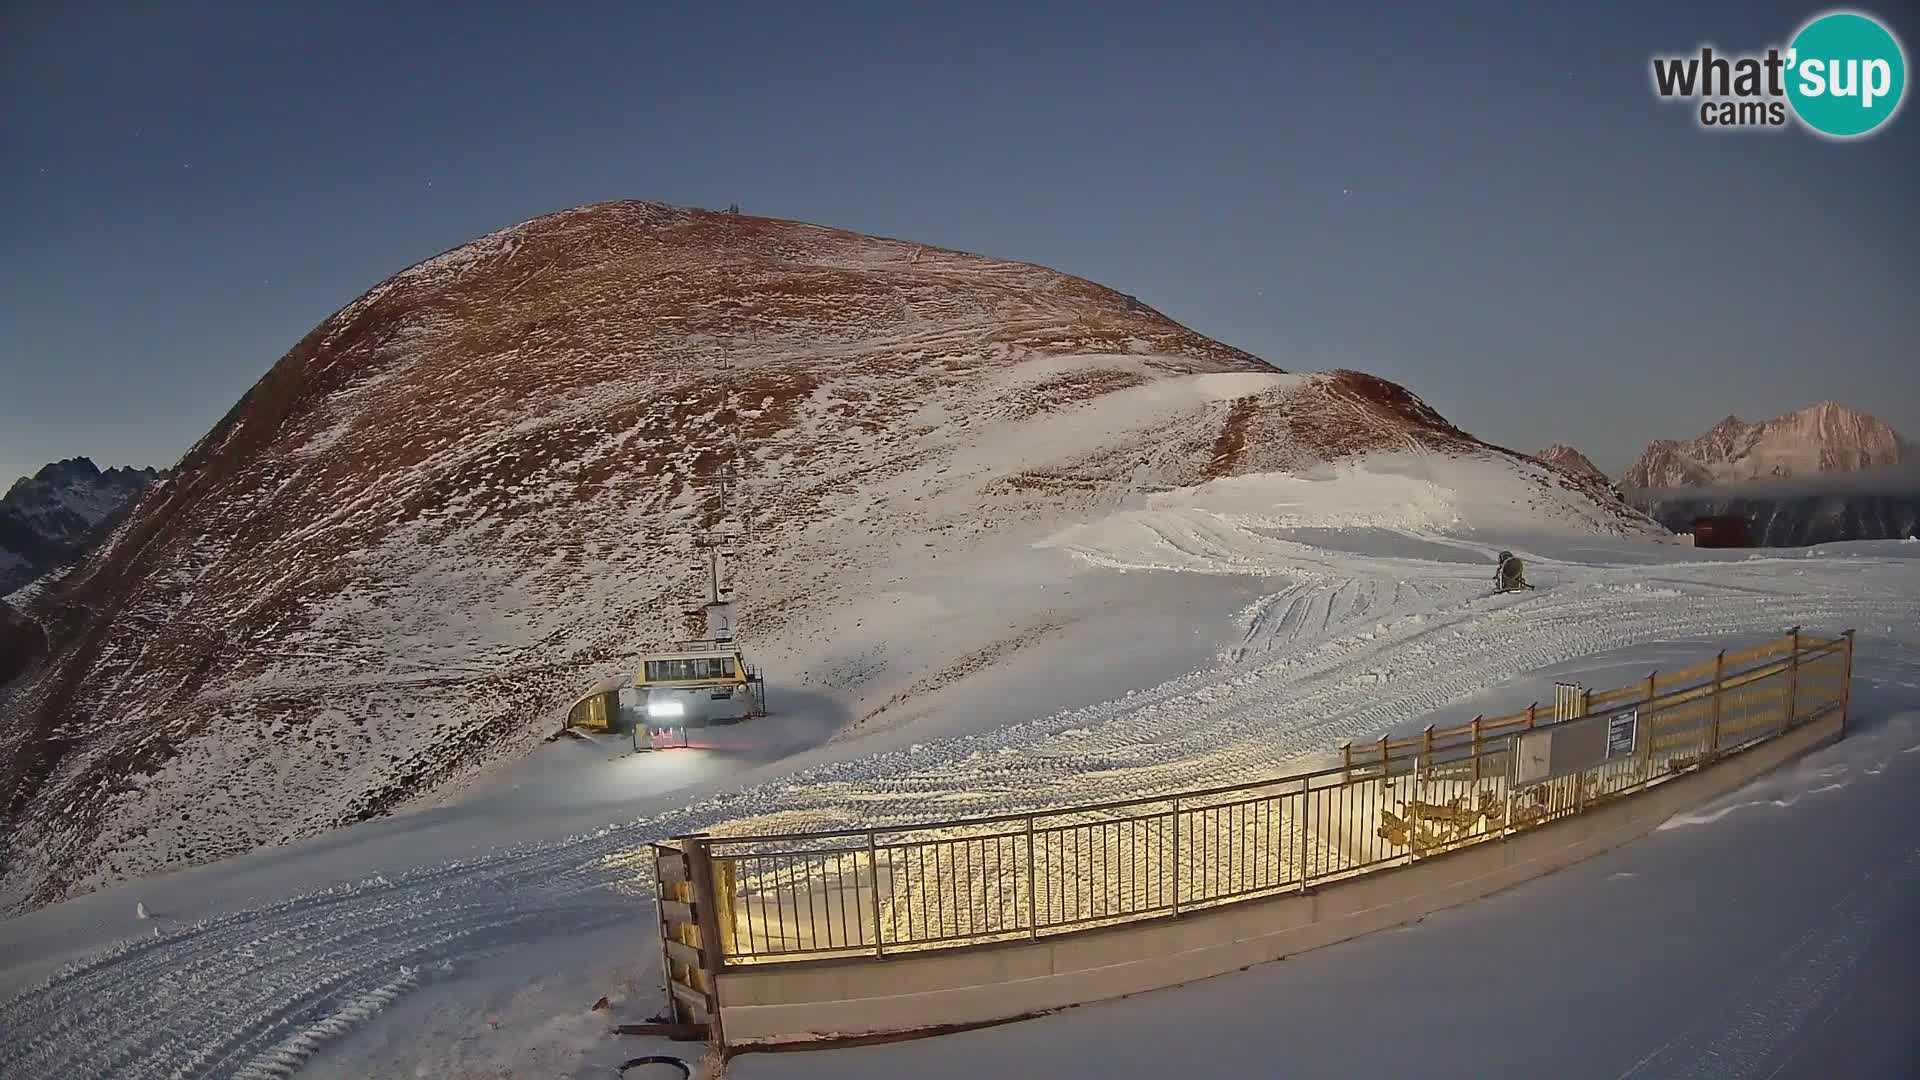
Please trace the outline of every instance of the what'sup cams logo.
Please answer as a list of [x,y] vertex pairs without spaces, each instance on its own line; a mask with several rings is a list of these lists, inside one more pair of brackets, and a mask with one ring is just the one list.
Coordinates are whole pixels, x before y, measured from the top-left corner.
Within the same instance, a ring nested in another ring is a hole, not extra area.
[[1793,119],[1821,136],[1837,139],[1861,138],[1883,128],[1901,107],[1906,83],[1906,57],[1900,42],[1883,22],[1859,12],[1840,10],[1817,16],[1798,29],[1787,48],[1769,47],[1764,54],[1722,55],[1703,45],[1697,54],[1651,58],[1653,90],[1661,99],[1697,102],[1698,125],[1712,130],[1783,128]]

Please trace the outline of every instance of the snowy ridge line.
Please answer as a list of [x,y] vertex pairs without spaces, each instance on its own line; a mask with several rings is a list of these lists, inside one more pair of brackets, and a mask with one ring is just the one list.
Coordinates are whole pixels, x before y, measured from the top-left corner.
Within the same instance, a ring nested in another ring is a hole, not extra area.
[[[1203,775],[1211,785],[1277,771],[1349,734],[1419,717],[1519,674],[1623,644],[1811,626],[1910,624],[1916,605],[1888,586],[1904,583],[1890,560],[1804,561],[1806,574],[1784,578],[1725,564],[1675,576],[1695,596],[1667,597],[1626,587],[1634,569],[1596,568],[1522,599],[1477,600],[1485,583],[1454,578],[1451,566],[1425,575],[1414,591],[1357,560],[1304,586],[1332,606],[1370,596],[1391,618],[1329,614],[1323,624],[1272,636],[1277,653],[1261,647],[1141,693],[978,735],[930,740],[913,748],[820,765],[649,818],[343,885],[129,941],[65,969],[0,1006],[0,1073],[27,1075],[233,1075],[318,1030],[332,1039],[365,1017],[352,1006],[391,987],[401,966],[426,971],[473,955],[646,915],[625,862],[646,842],[697,829],[739,835],[757,824],[842,826],[912,822],[934,803],[963,814],[991,788],[992,811],[1014,812],[1182,786]],[[1731,596],[1709,586],[1730,578],[1760,591]],[[1394,591],[1420,594],[1410,607],[1392,608]],[[147,1008],[157,985],[164,985],[168,1009]]]

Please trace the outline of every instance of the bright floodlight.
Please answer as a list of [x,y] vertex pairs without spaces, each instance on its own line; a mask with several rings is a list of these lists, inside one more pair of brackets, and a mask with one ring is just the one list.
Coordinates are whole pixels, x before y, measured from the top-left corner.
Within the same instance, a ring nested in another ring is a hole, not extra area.
[[659,718],[674,717],[682,717],[685,713],[685,707],[683,703],[676,701],[649,702],[646,709],[649,717]]

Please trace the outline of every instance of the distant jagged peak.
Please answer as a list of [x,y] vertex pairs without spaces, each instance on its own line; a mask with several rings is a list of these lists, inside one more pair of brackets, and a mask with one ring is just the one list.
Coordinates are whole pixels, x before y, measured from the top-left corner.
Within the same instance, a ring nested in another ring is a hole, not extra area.
[[52,486],[92,480],[102,475],[100,469],[89,457],[78,456],[51,462],[43,466],[30,476],[20,476],[10,486],[6,494],[10,497],[26,488],[38,485]]
[[82,455],[51,462],[43,466],[32,475],[18,477],[9,489],[9,494],[25,485],[38,484],[52,486],[69,485],[104,480],[114,482],[137,479],[144,484],[165,475],[167,471],[156,467],[116,466],[102,470],[90,457]]
[[1833,399],[1825,399],[1775,417],[1756,426],[1773,426],[1795,423],[1835,423],[1869,429],[1882,428],[1892,431],[1891,427],[1873,414]]
[[77,476],[99,476],[102,470],[88,456],[75,456],[75,457],[59,460],[42,467],[35,475],[35,479],[51,479],[56,477]]
[[1853,472],[1902,463],[1904,453],[1910,458],[1914,447],[1888,424],[1868,413],[1832,399],[1823,400],[1762,422],[1747,422],[1731,414],[1701,436],[1691,440],[1654,440],[1627,472],[1626,484],[1636,488],[1691,487],[1766,478],[1785,478],[1837,472]]
[[48,463],[30,476],[21,476],[10,485],[0,502],[62,491],[103,488],[141,490],[167,475],[169,471],[155,467],[117,466],[102,470],[90,457],[78,456]]
[[1606,476],[1589,458],[1576,448],[1560,443],[1555,443],[1533,455],[1537,459],[1560,467],[1576,473],[1607,480]]
[[88,457],[79,456],[52,462],[31,475],[19,478],[0,499],[0,594],[9,592],[84,555],[114,525],[137,498],[168,474],[155,468],[116,467],[103,471]]

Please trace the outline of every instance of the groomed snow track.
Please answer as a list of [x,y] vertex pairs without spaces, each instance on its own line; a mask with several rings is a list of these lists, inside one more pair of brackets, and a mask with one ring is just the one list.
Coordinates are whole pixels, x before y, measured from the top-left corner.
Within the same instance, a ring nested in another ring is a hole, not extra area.
[[1264,572],[1293,582],[1248,612],[1246,639],[1215,667],[1127,697],[1020,725],[822,765],[680,811],[576,836],[375,878],[187,924],[169,924],[70,966],[0,1006],[0,1074],[9,1077],[286,1077],[323,1045],[417,985],[456,970],[457,963],[621,923],[649,924],[647,888],[624,858],[648,840],[777,813],[783,825],[838,825],[1040,807],[1274,774],[1312,752],[1405,723],[1530,671],[1636,643],[1775,633],[1795,623],[1825,631],[1913,624],[1912,560],[1871,557],[1596,567],[1529,558],[1544,589],[1487,599],[1487,566],[1347,557],[1296,549]]

